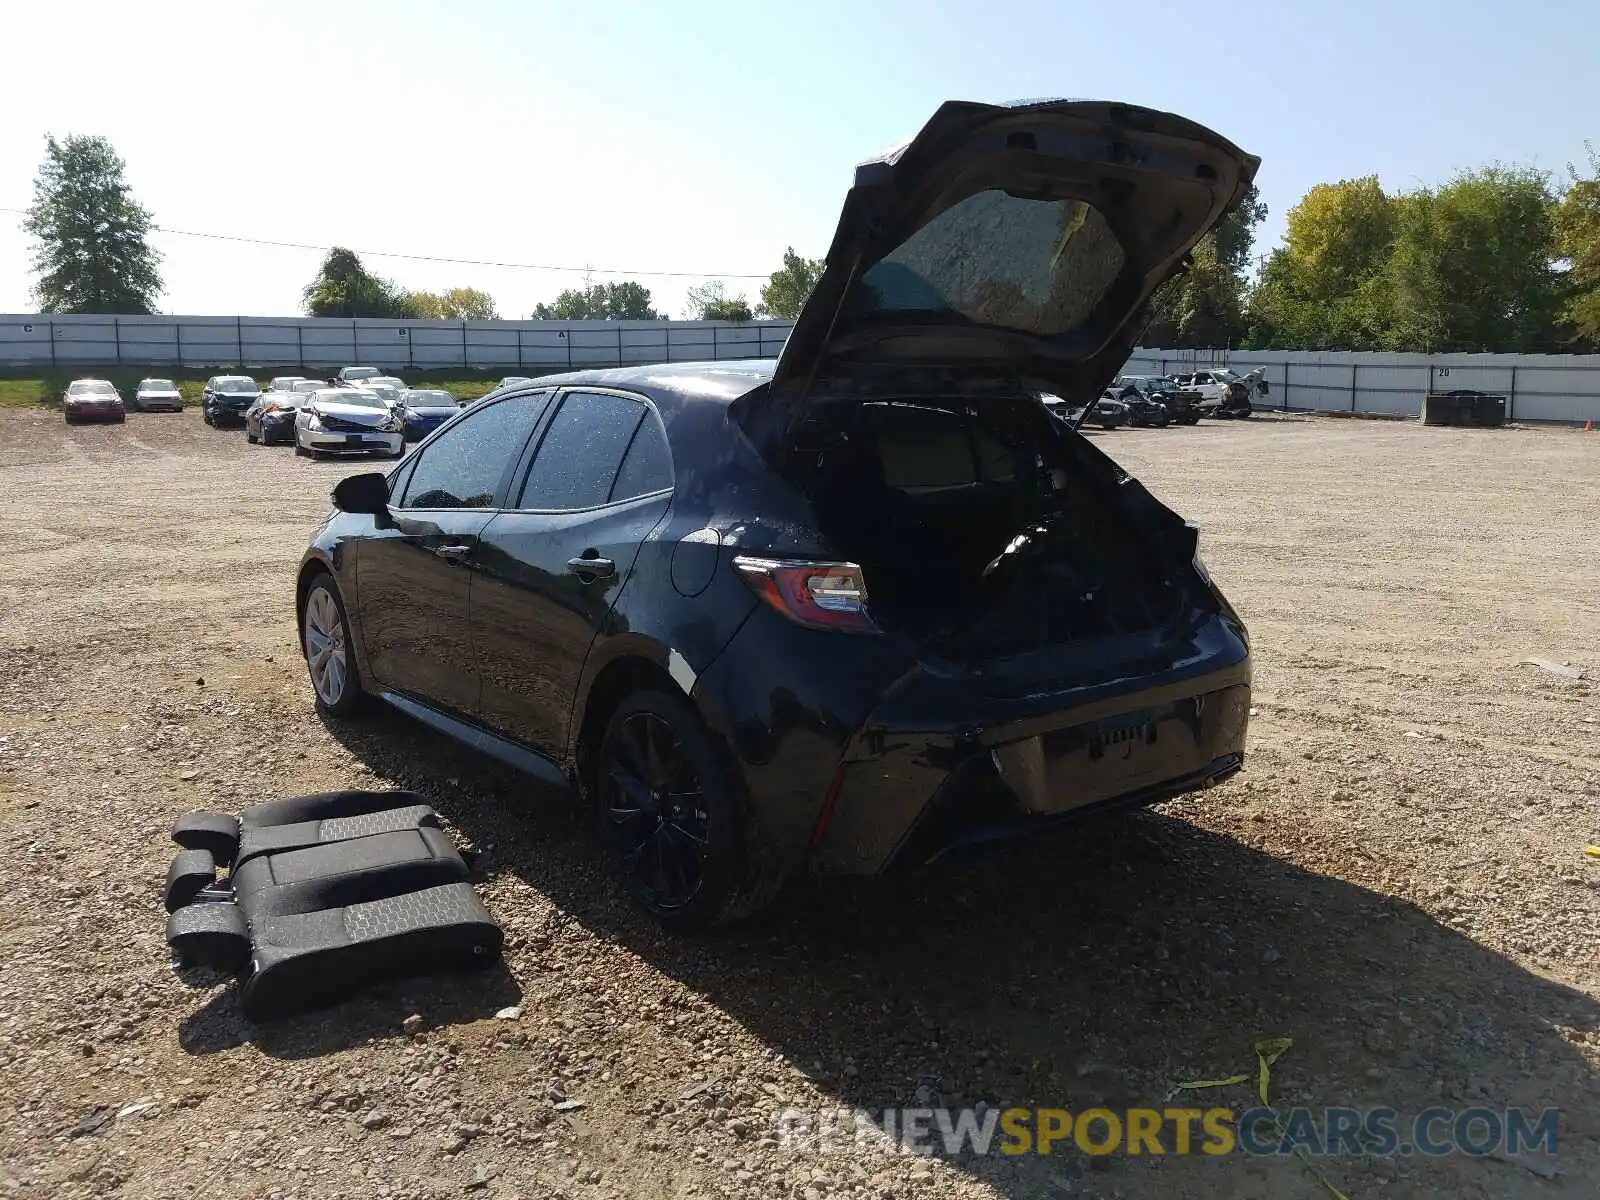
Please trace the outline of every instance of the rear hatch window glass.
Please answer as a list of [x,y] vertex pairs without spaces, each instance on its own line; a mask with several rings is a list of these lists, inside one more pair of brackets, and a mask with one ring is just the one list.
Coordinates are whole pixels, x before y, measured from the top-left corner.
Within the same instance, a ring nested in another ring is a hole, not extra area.
[[1028,199],[991,189],[969,195],[918,228],[912,236],[864,272],[845,305],[852,315],[863,317],[915,314],[920,321],[931,316],[1045,336],[1058,336],[1082,327],[1115,284],[1126,264],[1125,251],[1101,211],[1077,199]]

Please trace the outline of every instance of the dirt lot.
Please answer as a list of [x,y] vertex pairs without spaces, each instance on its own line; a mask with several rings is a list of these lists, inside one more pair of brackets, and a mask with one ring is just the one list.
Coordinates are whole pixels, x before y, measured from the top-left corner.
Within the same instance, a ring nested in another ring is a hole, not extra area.
[[[1203,798],[1091,826],[976,867],[803,895],[762,926],[699,942],[666,940],[618,899],[565,805],[394,716],[333,728],[315,717],[292,629],[291,571],[342,465],[309,463],[203,427],[197,414],[132,416],[125,427],[65,429],[58,416],[27,408],[0,413],[0,1185],[25,1195],[756,1197],[1329,1196],[1295,1159],[1054,1155],[932,1161],[880,1152],[800,1156],[772,1144],[772,1113],[783,1107],[942,1104],[1161,1106],[1174,1081],[1254,1071],[1254,1038],[1295,1038],[1271,1075],[1275,1103],[1394,1107],[1405,1119],[1432,1105],[1561,1107],[1556,1163],[1464,1157],[1323,1160],[1326,1177],[1348,1196],[1592,1197],[1600,1192],[1600,866],[1582,847],[1600,839],[1600,437],[1566,430],[1449,431],[1400,424],[1287,419],[1106,435],[1101,440],[1165,499],[1203,524],[1206,562],[1253,628],[1258,696],[1246,772]],[[192,989],[168,967],[159,897],[170,821],[183,811],[350,784],[417,787],[484,856],[483,896],[511,936],[505,970],[485,977],[391,983],[328,1013],[264,1029],[242,1024],[228,988]],[[1251,1089],[1236,1086],[1172,1102],[1249,1106]],[[1532,655],[1585,667],[1575,681],[1519,661]]]

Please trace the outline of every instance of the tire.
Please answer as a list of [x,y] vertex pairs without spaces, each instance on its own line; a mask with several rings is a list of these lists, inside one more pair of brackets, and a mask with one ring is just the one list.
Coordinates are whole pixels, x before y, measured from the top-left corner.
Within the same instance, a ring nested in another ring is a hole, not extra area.
[[742,789],[716,742],[685,697],[649,688],[628,696],[609,718],[595,757],[595,818],[602,847],[616,875],[632,899],[669,931],[686,933],[712,928],[749,916],[771,902],[780,882],[747,853]]
[[1200,417],[1200,413],[1192,413],[1183,417],[1180,423],[1187,426],[1194,426],[1199,423]]
[[[318,711],[336,718],[348,718],[356,715],[365,707],[367,699],[354,653],[348,617],[336,583],[330,574],[322,572],[315,576],[307,589],[299,617],[303,650]],[[319,661],[314,661],[324,650],[327,654]]]
[[215,428],[215,421],[213,416],[209,410],[203,409],[202,414],[203,422],[207,425]]
[[250,432],[247,425],[246,430],[246,437],[247,443],[254,445],[259,443],[256,435]]

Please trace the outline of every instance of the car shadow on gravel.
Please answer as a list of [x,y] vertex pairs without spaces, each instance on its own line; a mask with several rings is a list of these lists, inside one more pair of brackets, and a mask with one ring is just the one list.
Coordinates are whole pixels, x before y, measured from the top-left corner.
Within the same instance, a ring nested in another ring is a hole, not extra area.
[[403,1023],[411,1014],[424,1014],[429,1027],[463,1024],[489,1017],[521,1000],[521,990],[503,962],[484,970],[387,980],[370,986],[335,1006],[264,1023],[247,1022],[240,1010],[237,984],[212,972],[190,974],[183,980],[195,987],[218,986],[206,1002],[179,1022],[179,1044],[187,1053],[203,1056],[249,1043],[271,1057],[290,1060],[310,1059],[365,1044],[404,1036]]
[[[965,866],[932,868],[903,878],[806,886],[758,924],[702,938],[669,938],[619,896],[565,796],[542,789],[393,714],[357,724],[329,723],[330,732],[377,773],[423,792],[455,828],[487,853],[487,870],[520,878],[596,937],[619,944],[715,1005],[806,1074],[828,1103],[863,1108],[926,1106],[1162,1107],[1174,1081],[1255,1072],[1254,1039],[1283,1034],[1296,1042],[1273,1072],[1274,1100],[1310,1105],[1386,1106],[1411,1116],[1430,1106],[1561,1107],[1563,1145],[1599,1134],[1600,1079],[1559,1030],[1600,1030],[1600,1005],[1584,994],[1532,973],[1408,903],[1298,866],[1160,811],[1102,818]],[[1082,1154],[961,1157],[952,1162],[1013,1197],[1064,1194],[1090,1166]],[[1119,1169],[1161,1169],[1146,1185],[1205,1192],[1209,1159],[1120,1160]],[[1414,1171],[1447,1168],[1392,1158],[1367,1162],[1368,1182],[1415,1187]],[[1249,1087],[1169,1100],[1170,1104],[1250,1106]],[[514,937],[528,915],[497,911]]]

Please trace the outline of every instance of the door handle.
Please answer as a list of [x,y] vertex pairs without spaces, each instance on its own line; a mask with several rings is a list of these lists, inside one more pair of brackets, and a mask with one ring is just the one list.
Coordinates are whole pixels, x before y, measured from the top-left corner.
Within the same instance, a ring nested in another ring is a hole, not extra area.
[[452,562],[457,562],[466,558],[472,551],[473,547],[468,544],[446,544],[434,548],[433,553],[442,559]]
[[600,579],[613,577],[617,571],[613,560],[599,557],[576,557],[568,560],[567,566],[572,573],[576,574],[586,582]]

